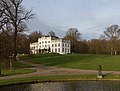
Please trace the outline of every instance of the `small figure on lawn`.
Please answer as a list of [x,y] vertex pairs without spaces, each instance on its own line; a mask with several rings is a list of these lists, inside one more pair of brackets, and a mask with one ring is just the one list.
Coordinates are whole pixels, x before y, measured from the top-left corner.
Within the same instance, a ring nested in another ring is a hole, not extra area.
[[103,66],[99,65],[98,72],[98,76],[96,77],[101,78],[102,78],[102,67]]

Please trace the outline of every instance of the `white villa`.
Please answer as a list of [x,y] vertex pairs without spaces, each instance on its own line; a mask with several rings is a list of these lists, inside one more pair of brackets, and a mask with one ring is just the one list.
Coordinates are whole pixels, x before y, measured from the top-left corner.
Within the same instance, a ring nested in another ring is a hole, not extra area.
[[64,54],[71,53],[71,49],[70,51],[71,48],[70,41],[58,38],[59,37],[53,36],[43,36],[45,37],[38,38],[38,42],[30,43],[30,50],[32,54],[43,53],[55,53]]

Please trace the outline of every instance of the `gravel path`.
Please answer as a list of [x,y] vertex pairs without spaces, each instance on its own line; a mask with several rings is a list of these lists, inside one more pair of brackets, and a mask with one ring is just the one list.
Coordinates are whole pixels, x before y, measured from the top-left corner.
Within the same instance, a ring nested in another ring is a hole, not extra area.
[[[21,63],[27,64],[32,66],[34,67],[31,69],[36,69],[37,71],[32,73],[24,74],[16,75],[8,76],[0,77],[0,80],[5,79],[18,78],[27,77],[40,76],[55,75],[65,75],[80,74],[96,74],[97,76],[98,72],[97,70],[88,70],[78,69],[64,68],[57,67],[47,66],[39,64],[36,64],[24,61],[18,61]],[[120,72],[116,71],[102,71],[102,72],[104,75],[109,74],[120,74]]]

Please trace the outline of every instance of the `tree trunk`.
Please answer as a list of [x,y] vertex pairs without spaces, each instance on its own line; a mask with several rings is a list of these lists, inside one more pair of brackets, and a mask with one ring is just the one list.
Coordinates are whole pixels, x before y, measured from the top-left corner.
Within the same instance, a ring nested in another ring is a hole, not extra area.
[[17,52],[17,48],[16,39],[16,35],[14,35],[14,60],[16,61]]
[[11,57],[10,62],[10,70],[13,71],[12,59]]
[[113,55],[113,48],[111,48],[111,55]]
[[117,51],[115,49],[114,54],[117,55]]
[[16,57],[17,55],[17,40],[16,42],[17,38],[17,24],[15,28],[14,39],[14,61],[17,61]]

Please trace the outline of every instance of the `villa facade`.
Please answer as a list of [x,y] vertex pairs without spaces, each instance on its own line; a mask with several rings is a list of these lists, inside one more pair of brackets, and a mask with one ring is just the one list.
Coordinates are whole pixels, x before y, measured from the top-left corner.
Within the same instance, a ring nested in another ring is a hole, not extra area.
[[71,49],[70,51],[71,47],[70,42],[69,40],[65,40],[57,37],[55,36],[43,36],[45,37],[38,38],[38,42],[30,43],[30,50],[32,54],[45,53],[55,53],[64,54],[71,53]]

